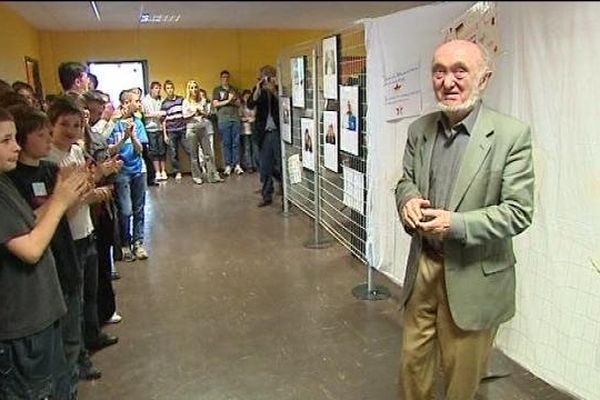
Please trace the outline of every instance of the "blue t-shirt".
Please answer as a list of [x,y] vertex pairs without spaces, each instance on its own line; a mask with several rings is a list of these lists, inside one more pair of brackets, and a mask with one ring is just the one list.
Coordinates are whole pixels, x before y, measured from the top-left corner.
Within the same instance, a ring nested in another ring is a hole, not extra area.
[[[143,159],[141,154],[136,153],[132,140],[129,137],[124,143],[119,151],[119,157],[123,162],[123,166],[120,172],[120,174],[132,176],[139,175],[142,171],[142,167]],[[118,144],[124,135],[124,129],[123,122],[119,120],[108,139],[107,142],[111,145]],[[144,125],[140,119],[134,117],[134,127],[135,133],[139,141],[143,144],[148,144],[148,139]]]

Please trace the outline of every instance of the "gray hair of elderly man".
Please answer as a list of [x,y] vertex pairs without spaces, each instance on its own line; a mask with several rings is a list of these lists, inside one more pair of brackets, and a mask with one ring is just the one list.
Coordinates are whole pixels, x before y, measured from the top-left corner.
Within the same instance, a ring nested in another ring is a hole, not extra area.
[[[480,51],[482,58],[482,63],[481,68],[479,72],[481,74],[481,78],[487,74],[488,76],[492,74],[494,61],[492,54],[488,48],[480,43],[471,41],[470,42],[477,46]],[[444,41],[437,46],[436,45],[436,49],[445,44],[449,42],[460,40],[465,41],[469,40],[461,39],[451,38]]]

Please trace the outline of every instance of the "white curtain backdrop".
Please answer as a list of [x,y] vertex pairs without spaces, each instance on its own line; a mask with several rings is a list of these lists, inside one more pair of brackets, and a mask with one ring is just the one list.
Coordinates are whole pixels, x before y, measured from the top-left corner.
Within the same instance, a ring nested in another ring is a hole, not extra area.
[[[523,3],[499,2],[498,7],[501,52],[485,101],[494,108],[527,122],[532,126],[536,180],[536,207],[533,225],[515,240],[517,263],[517,316],[500,329],[497,344],[505,353],[543,379],[584,399],[600,400],[600,131],[600,103],[597,99],[600,84],[593,72],[600,64],[600,5],[592,2],[549,3]],[[434,47],[442,40],[441,30],[465,11],[473,3],[442,3],[406,11],[366,22],[368,111],[367,120],[369,128],[368,239],[372,264],[398,283],[402,282],[409,238],[401,228],[394,202],[393,190],[401,172],[401,164],[407,127],[414,118],[388,124],[384,119],[383,75],[393,67],[405,65],[412,60],[420,60],[424,113],[435,109],[428,68]]]

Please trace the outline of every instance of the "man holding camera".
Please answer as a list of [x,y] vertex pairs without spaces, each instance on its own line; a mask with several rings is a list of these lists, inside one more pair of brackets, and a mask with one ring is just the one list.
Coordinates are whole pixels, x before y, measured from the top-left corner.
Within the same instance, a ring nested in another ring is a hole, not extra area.
[[281,156],[279,110],[279,104],[278,100],[276,71],[273,66],[267,65],[260,68],[258,81],[248,101],[248,108],[256,108],[256,129],[257,139],[260,151],[260,170],[262,186],[262,200],[257,207],[263,207],[272,203],[274,189],[273,178],[281,182]]

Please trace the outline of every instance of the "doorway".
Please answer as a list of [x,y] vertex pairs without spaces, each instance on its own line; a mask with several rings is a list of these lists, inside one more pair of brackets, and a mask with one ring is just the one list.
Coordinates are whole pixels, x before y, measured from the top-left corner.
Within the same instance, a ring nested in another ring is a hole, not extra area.
[[119,94],[124,90],[138,87],[142,89],[143,94],[147,93],[147,60],[138,60],[136,61],[102,61],[88,62],[88,70],[98,78],[98,85],[97,89],[109,94],[114,107],[119,107]]

